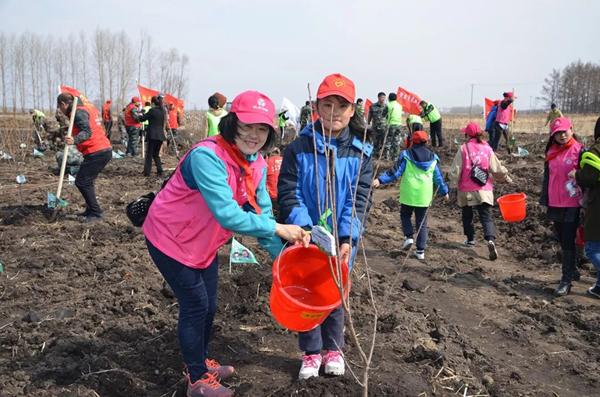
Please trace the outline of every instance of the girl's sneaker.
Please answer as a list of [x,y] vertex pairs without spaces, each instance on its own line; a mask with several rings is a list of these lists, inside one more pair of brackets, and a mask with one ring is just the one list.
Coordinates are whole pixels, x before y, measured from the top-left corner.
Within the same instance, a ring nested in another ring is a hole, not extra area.
[[345,365],[344,360],[342,354],[338,351],[327,351],[323,357],[323,362],[325,366],[324,370],[325,374],[339,376],[344,375],[345,371]]
[[302,365],[298,376],[300,380],[307,379],[313,377],[318,377],[320,367],[322,362],[322,358],[321,354],[314,354],[312,355],[303,355],[302,360]]
[[496,260],[498,257],[498,255],[495,244],[493,240],[489,240],[487,243],[488,248],[489,252],[489,259],[492,261]]
[[466,246],[469,247],[474,247],[476,244],[474,240],[466,240],[462,243]]
[[595,285],[587,290],[587,293],[592,296],[596,298],[600,298],[600,286],[596,284]]
[[232,376],[235,371],[233,366],[220,365],[215,359],[205,359],[205,364],[209,372],[216,374],[220,378],[218,379],[224,380]]
[[414,242],[413,238],[406,238],[402,246],[402,250],[408,250],[410,249]]
[[192,384],[189,376],[186,376],[187,382],[187,388],[186,397],[229,397],[233,396],[233,392],[231,389],[227,388],[219,383],[217,375],[207,371],[200,379],[193,383]]
[[416,250],[415,253],[415,257],[419,260],[423,260],[425,259],[425,255],[424,250]]

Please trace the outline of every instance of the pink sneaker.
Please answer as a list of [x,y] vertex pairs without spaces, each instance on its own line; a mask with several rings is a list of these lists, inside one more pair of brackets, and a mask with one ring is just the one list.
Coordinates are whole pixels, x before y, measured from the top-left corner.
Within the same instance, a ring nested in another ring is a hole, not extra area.
[[342,354],[338,351],[327,351],[323,357],[323,362],[325,366],[324,372],[328,375],[334,375],[339,376],[344,375],[345,371],[345,365],[344,360]]
[[302,365],[299,374],[299,380],[307,379],[313,377],[318,377],[319,373],[319,369],[321,365],[322,359],[321,354],[315,354],[311,355],[302,355]]
[[233,396],[233,391],[220,384],[216,374],[207,372],[200,379],[193,383],[192,384],[188,375],[186,375],[187,385],[186,397],[229,397]]
[[232,376],[235,371],[233,366],[220,365],[215,359],[205,359],[205,364],[209,372],[216,374],[222,381]]

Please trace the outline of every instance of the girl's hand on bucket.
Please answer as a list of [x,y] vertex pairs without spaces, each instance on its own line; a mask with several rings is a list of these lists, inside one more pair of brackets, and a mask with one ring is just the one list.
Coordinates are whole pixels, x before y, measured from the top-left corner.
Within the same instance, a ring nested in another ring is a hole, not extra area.
[[287,225],[276,223],[276,228],[275,233],[280,237],[292,243],[302,243],[307,248],[310,241],[310,234],[299,226],[295,225]]
[[350,244],[348,243],[344,243],[340,245],[339,253],[339,257],[341,261],[341,263],[348,263],[350,258],[351,248]]

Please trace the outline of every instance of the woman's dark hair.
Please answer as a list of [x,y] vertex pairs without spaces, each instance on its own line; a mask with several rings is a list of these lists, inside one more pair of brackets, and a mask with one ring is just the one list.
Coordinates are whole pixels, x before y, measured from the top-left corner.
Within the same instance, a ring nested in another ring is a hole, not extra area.
[[217,97],[214,95],[213,95],[208,98],[208,104],[211,109],[218,109],[219,105],[219,101]]
[[388,98],[389,101],[393,101],[397,100],[397,95],[394,93],[389,93]]
[[[235,139],[238,135],[238,118],[236,114],[232,112],[230,112],[221,119],[218,126],[219,131],[222,137],[228,142],[233,144],[235,143]],[[260,151],[267,152],[276,144],[277,136],[276,132],[272,126],[268,126],[269,130],[269,134],[265,143],[262,148],[259,149]]]
[[365,141],[365,129],[366,131],[366,140],[372,143],[372,129],[368,127],[364,118],[364,117],[355,112],[351,118],[348,125],[349,129],[351,135],[355,136],[361,141]]

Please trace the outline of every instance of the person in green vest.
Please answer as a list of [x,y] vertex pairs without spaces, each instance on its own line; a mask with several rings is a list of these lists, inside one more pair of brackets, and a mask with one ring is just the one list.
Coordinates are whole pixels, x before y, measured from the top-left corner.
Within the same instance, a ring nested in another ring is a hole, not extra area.
[[46,150],[45,149],[44,139],[42,137],[46,127],[46,118],[45,114],[41,111],[37,109],[30,109],[29,112],[32,116],[32,119],[34,126],[33,138],[37,148]]
[[289,116],[287,116],[287,109],[283,108],[279,114],[278,115],[278,123],[280,130],[281,138],[281,142],[283,142],[285,135],[285,128],[287,120],[289,120]]
[[423,100],[420,103],[421,112],[420,116],[425,120],[430,121],[430,126],[431,142],[433,147],[443,147],[442,123],[442,119],[441,115],[439,111],[434,105]]
[[423,122],[420,116],[418,115],[412,114],[408,114],[408,116],[406,120],[406,124],[408,129],[408,135],[406,139],[407,145],[406,143],[406,147],[409,147],[412,137],[412,135],[414,132],[423,130]]
[[386,146],[387,159],[392,160],[397,157],[402,141],[402,134],[401,130],[403,115],[403,108],[397,101],[397,95],[393,93],[388,94],[387,114],[388,136]]
[[552,102],[551,107],[551,108],[547,116],[545,126],[551,125],[554,120],[563,116],[562,112],[558,109],[556,104]]
[[[427,217],[427,211],[432,202],[434,193],[434,186],[437,186],[437,193],[449,202],[448,187],[444,180],[439,165],[440,161],[438,156],[427,147],[428,137],[426,131],[415,131],[412,136],[412,146],[408,149],[402,151],[394,167],[386,171],[373,181],[373,187],[377,188],[383,184],[389,184],[401,178],[399,190],[399,201],[401,205],[400,214],[402,227],[405,238],[402,249],[407,251],[414,243],[415,228],[417,231],[416,248],[415,255],[418,260],[425,260],[425,250],[428,236]],[[412,224],[412,217],[413,211],[415,215],[416,227]]]
[[[208,98],[208,102],[209,108],[206,114],[207,124],[206,129],[207,133],[207,137],[218,135],[219,131],[218,126],[220,121],[228,112],[224,109],[220,103],[220,98],[216,95],[213,95]],[[227,101],[221,101],[223,104]]]

